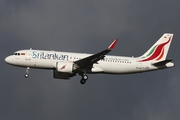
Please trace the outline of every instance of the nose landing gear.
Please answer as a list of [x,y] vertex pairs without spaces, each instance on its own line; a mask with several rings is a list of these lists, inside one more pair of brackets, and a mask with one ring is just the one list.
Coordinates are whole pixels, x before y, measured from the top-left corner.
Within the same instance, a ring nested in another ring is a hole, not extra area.
[[28,78],[29,77],[30,67],[27,67],[26,72],[24,76],[26,77],[24,78]]

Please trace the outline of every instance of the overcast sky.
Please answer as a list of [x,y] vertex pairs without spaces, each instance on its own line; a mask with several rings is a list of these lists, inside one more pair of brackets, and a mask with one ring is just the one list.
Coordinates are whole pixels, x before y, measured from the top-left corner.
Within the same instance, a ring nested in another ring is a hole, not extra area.
[[[1,51],[0,62],[1,67],[0,70],[0,119],[3,120],[84,120],[174,120],[180,120],[180,98],[179,49],[180,41],[179,43],[180,19],[179,15],[180,7],[180,2],[176,0],[150,0],[138,0],[134,1],[126,0],[72,0],[5,0],[0,0],[0,47]],[[80,84],[80,76],[74,77],[69,81],[53,79],[52,71],[31,69],[29,79],[24,79],[25,68],[20,68],[8,65],[4,61],[5,57],[20,49],[29,49],[29,48],[78,52],[95,53],[105,49],[115,38],[119,38],[117,45],[113,51],[109,54],[115,55],[132,56],[139,56],[152,46],[166,32],[175,34],[169,52],[168,57],[174,59],[175,67],[170,69],[163,70],[146,73],[129,75],[89,75],[89,79],[85,85]]]

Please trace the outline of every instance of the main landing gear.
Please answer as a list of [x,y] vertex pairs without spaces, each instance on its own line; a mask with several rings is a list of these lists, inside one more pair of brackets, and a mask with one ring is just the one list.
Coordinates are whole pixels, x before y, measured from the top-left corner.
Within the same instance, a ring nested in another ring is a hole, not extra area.
[[89,77],[85,74],[81,74],[82,78],[80,81],[81,84],[85,84],[88,78]]
[[30,67],[27,67],[26,72],[25,76],[24,74],[25,78],[28,78],[29,77]]

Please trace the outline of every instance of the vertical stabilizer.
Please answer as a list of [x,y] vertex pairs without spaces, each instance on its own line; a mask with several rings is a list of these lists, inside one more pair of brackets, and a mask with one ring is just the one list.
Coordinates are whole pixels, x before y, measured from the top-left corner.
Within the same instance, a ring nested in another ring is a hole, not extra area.
[[165,33],[150,49],[144,54],[140,57],[140,60],[141,62],[150,61],[152,60],[155,61],[165,60],[168,53],[169,48],[173,37],[173,34],[169,33]]

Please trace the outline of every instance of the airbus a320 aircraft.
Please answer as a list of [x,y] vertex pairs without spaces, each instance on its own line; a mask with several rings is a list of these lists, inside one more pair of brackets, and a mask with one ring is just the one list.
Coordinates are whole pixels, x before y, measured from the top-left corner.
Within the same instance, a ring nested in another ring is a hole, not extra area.
[[114,48],[118,40],[119,39],[115,39],[110,46],[106,49],[98,53],[94,54],[77,53],[67,52],[50,51],[40,50],[28,49],[30,50],[20,50],[9,56],[5,58],[5,61],[9,64],[16,66],[23,67],[27,67],[25,77],[28,78],[30,68],[48,69],[53,70],[53,77],[59,79],[68,79],[78,74],[83,77],[80,81],[81,84],[85,84],[88,78],[87,74],[99,73],[110,74],[121,74],[140,73],[145,72],[162,69],[169,68],[174,66],[174,63],[171,63],[172,59],[166,59],[167,54],[173,37],[173,34],[165,33],[150,49],[141,56],[139,57],[127,57],[119,56],[105,55],[108,54]]

